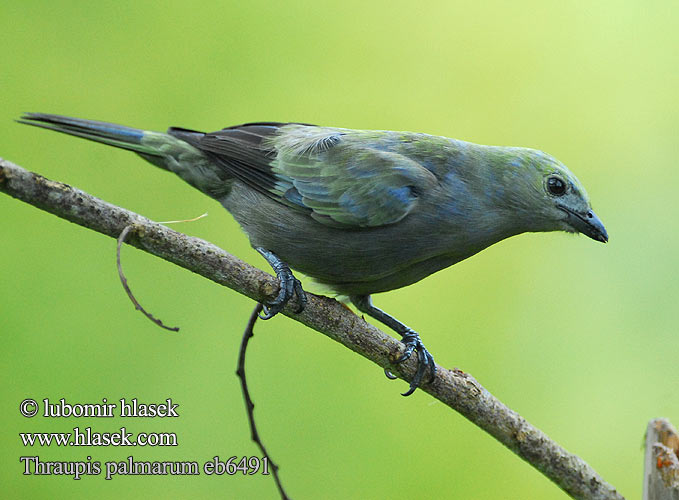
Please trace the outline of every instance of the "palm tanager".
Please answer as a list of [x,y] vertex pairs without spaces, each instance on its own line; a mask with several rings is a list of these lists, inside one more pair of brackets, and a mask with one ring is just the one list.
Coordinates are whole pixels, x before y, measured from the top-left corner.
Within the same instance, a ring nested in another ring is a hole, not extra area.
[[421,384],[425,373],[435,376],[435,364],[418,333],[372,304],[371,294],[402,288],[471,256],[500,240],[525,232],[556,231],[578,232],[603,243],[609,239],[605,227],[591,209],[586,189],[562,163],[543,152],[527,148],[486,146],[422,133],[356,130],[291,123],[264,122],[241,124],[210,133],[172,127],[165,133],[137,129],[109,123],[31,112],[18,121],[133,151],[158,167],[173,172],[194,187],[221,203],[239,223],[253,246],[273,268],[281,285],[276,299],[264,305],[264,320],[280,312],[295,294],[302,309],[307,298],[291,267],[349,298],[356,307],[399,333],[406,348],[396,362],[404,362],[415,350],[419,364],[406,395],[410,394]]

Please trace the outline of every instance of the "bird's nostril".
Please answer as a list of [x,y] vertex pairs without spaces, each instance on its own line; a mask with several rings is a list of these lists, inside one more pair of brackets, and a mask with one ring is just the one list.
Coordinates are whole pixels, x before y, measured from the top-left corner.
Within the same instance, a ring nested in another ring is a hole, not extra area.
[[587,214],[587,217],[591,219],[592,217],[593,219],[593,214],[590,210]]

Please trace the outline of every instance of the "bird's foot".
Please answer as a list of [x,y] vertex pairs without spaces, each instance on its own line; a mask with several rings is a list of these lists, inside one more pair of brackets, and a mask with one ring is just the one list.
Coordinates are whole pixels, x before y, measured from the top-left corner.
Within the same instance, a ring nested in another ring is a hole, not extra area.
[[288,265],[279,259],[276,255],[269,251],[262,248],[256,248],[267,260],[271,265],[277,276],[279,283],[279,290],[278,294],[274,300],[267,303],[263,304],[263,313],[258,314],[261,319],[266,320],[271,318],[283,310],[287,304],[293,297],[296,293],[298,300],[298,309],[294,312],[301,313],[304,309],[307,302],[307,298],[300,281],[294,276]]
[[[420,385],[426,372],[429,371],[430,377],[429,382],[433,381],[436,373],[436,366],[433,357],[426,348],[422,342],[418,333],[410,329],[403,334],[401,342],[406,346],[403,353],[395,363],[399,364],[409,359],[413,352],[417,352],[418,360],[418,364],[416,372],[407,391],[401,395],[405,396],[410,396]],[[385,369],[385,374],[388,378],[393,379],[398,378]]]
[[289,275],[282,278],[279,275],[279,292],[276,298],[271,302],[263,304],[263,316],[260,312],[260,318],[266,320],[271,318],[283,310],[296,293],[299,305],[295,313],[301,313],[304,309],[307,302],[307,298],[299,280],[289,273]]
[[[436,366],[432,356],[422,343],[418,333],[388,314],[373,305],[369,295],[354,295],[349,298],[358,310],[367,314],[389,327],[402,336],[402,342],[405,347],[403,354],[393,364],[398,364],[408,360],[415,350],[418,358],[418,366],[410,385],[409,390],[402,396],[407,396],[411,394],[419,387],[426,372],[429,371],[430,375],[430,381],[434,380],[436,372]],[[385,375],[392,380],[398,378],[385,369]]]

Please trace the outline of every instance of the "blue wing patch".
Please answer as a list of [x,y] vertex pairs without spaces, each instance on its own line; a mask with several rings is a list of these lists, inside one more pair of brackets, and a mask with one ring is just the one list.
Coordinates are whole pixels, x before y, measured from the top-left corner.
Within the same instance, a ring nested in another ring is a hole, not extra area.
[[288,203],[311,210],[314,218],[326,224],[354,227],[372,227],[394,223],[404,218],[417,204],[421,193],[438,182],[436,177],[428,170],[414,160],[396,152],[384,149],[379,133],[290,125],[281,128],[278,135],[272,139],[270,146],[278,152],[271,164],[277,181],[272,193]]

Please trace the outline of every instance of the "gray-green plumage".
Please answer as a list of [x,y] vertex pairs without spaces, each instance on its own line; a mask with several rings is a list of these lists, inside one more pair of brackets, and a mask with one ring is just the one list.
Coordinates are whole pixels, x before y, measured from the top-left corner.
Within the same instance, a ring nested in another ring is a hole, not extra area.
[[167,133],[151,132],[100,122],[43,114],[27,114],[20,121],[135,151],[153,164],[171,171],[196,188],[219,201],[235,218],[248,235],[253,246],[270,252],[289,265],[357,302],[371,294],[403,287],[466,258],[507,237],[530,231],[566,231],[583,233],[599,241],[608,241],[602,222],[592,212],[586,192],[575,176],[562,164],[544,152],[523,148],[484,146],[447,138],[408,132],[350,130],[291,123],[258,123],[239,125],[208,134],[171,127]]

